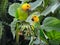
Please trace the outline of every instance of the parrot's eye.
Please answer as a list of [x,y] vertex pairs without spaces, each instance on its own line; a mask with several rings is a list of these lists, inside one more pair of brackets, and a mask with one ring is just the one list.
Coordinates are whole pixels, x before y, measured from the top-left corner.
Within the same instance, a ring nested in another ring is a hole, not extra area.
[[31,20],[34,21],[33,17]]
[[28,4],[27,7],[29,7]]
[[28,8],[31,8],[29,7],[31,6],[27,5]]

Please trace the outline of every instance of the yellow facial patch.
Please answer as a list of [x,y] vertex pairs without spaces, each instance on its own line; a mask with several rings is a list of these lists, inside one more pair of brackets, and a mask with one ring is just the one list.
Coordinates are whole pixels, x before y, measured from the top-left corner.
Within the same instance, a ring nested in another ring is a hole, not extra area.
[[38,16],[33,16],[32,19],[32,21],[37,22],[39,22],[39,20]]
[[26,3],[22,5],[22,9],[25,11],[29,10],[31,6],[29,5],[31,4]]

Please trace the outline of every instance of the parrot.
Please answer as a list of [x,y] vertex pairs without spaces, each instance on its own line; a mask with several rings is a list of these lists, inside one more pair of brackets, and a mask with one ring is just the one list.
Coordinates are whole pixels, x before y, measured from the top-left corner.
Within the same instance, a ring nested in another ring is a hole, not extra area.
[[25,3],[19,4],[21,3],[13,3],[13,4],[9,6],[8,13],[13,17],[22,21],[25,21],[29,15],[29,11],[31,10],[31,5],[29,3]]
[[35,12],[33,13],[29,16],[28,17],[26,21],[27,22],[31,23],[30,24],[30,25],[34,25],[34,23],[38,23],[40,21],[39,17],[39,15],[40,17],[39,12]]
[[17,8],[16,13],[15,15],[17,19],[21,21],[25,21],[26,20],[28,16],[28,12],[27,12],[30,8],[31,7],[30,4],[26,3],[25,3],[21,5],[19,5],[21,6]]

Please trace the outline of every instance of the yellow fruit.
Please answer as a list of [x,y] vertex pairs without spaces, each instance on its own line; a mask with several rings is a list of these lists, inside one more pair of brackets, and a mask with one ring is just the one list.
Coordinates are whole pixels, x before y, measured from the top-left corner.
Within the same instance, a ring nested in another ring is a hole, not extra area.
[[32,19],[32,21],[37,22],[39,22],[39,20],[38,16],[33,16]]
[[22,9],[25,11],[29,10],[30,8],[30,4],[26,3],[22,5]]

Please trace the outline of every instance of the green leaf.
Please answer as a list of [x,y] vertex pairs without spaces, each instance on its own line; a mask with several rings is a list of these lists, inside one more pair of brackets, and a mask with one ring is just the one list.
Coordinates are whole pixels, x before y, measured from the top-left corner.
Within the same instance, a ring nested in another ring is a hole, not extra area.
[[42,25],[41,24],[41,28],[47,31],[55,30],[60,31],[60,20],[56,18],[52,17],[48,17],[46,18],[45,18]]
[[6,14],[5,16],[6,12],[6,9],[8,5],[8,0],[0,0],[0,18],[3,18],[1,19],[5,18]]
[[46,6],[50,3],[50,0],[44,0],[43,5]]
[[46,40],[43,30],[40,30],[40,38],[44,40]]
[[46,32],[46,36],[47,35],[49,39],[49,43],[52,45],[58,45],[60,42],[60,32],[58,31],[53,30],[49,32]]
[[3,26],[1,22],[0,23],[0,40],[2,38],[3,30]]
[[15,14],[18,7],[20,7],[20,4],[18,3],[13,3],[13,4],[9,6],[8,12],[11,16],[15,17]]
[[36,45],[40,45],[38,44],[42,43],[37,37],[36,39],[33,43]]
[[54,40],[56,40],[60,38],[60,32],[55,30],[53,30],[49,32],[46,32],[46,36],[47,35],[49,39]]
[[40,23],[34,23],[33,27],[34,25],[34,28],[40,29]]
[[47,43],[46,37],[47,38],[43,30],[41,28],[40,30],[40,39]]
[[59,45],[60,43],[60,41],[58,40],[49,40],[50,45]]
[[15,32],[16,34],[15,26],[16,28],[17,19],[14,18],[14,19],[10,26],[11,26],[11,30],[13,37],[14,39],[15,37]]
[[32,1],[30,0],[20,0],[18,0],[23,2],[21,3]]
[[41,15],[45,16],[49,14],[50,12],[54,13],[54,12],[60,5],[60,3],[58,2],[52,2],[54,3],[50,3],[52,4],[48,6],[41,14]]
[[36,8],[42,4],[43,0],[37,0],[34,2],[29,4],[31,5],[31,10],[35,10]]

